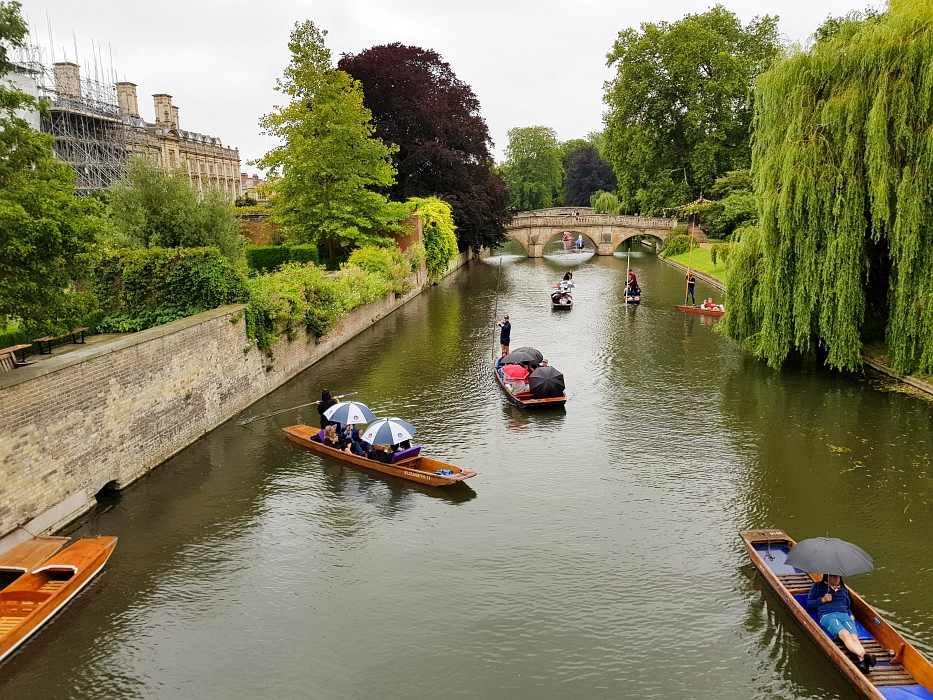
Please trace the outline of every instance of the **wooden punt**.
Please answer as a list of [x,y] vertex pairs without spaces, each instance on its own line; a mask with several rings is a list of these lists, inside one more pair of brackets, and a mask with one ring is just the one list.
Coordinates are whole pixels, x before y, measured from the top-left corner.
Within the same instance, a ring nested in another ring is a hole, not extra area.
[[687,313],[713,317],[721,317],[725,315],[725,311],[711,309],[707,309],[697,306],[678,305],[676,308],[681,311]]
[[855,592],[849,589],[852,612],[859,626],[859,638],[866,651],[876,656],[879,663],[867,674],[863,674],[854,664],[855,657],[839,641],[831,639],[805,607],[806,596],[815,578],[784,563],[788,553],[797,543],[779,529],[745,531],[740,533],[751,560],[769,586],[813,640],[863,696],[875,700],[933,700],[933,665],[924,657]]
[[512,393],[504,381],[498,369],[498,360],[493,367],[494,375],[500,387],[503,391],[509,401],[515,405],[527,408],[542,408],[563,406],[567,400],[565,395],[558,397],[540,399],[536,397],[529,391],[520,392],[516,394]]
[[569,301],[571,302],[568,304],[563,304],[555,303],[552,296],[550,300],[552,310],[571,310],[573,306],[572,297]]
[[635,296],[624,296],[625,304],[640,304],[641,298],[640,294]]
[[85,587],[103,567],[109,558],[117,541],[116,537],[82,538],[67,548],[41,562],[38,567],[21,576],[0,593],[0,660],[4,659],[23,643]]
[[[475,471],[464,469],[444,462],[419,455],[393,464],[382,463],[342,451],[322,444],[318,439],[319,428],[303,425],[297,425],[282,429],[289,439],[296,443],[311,449],[319,454],[343,461],[353,465],[395,476],[411,481],[437,487],[447,486],[461,482],[476,475]],[[441,469],[453,470],[453,475],[442,475],[433,473]]]

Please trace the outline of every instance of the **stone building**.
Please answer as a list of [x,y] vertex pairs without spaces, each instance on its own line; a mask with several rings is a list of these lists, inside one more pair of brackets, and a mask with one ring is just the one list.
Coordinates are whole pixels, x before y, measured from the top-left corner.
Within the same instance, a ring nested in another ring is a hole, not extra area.
[[267,188],[261,188],[261,186],[266,184],[266,180],[262,179],[256,174],[250,176],[246,173],[240,173],[241,196],[245,197],[249,197],[256,201],[258,205],[265,205],[269,203]]
[[127,148],[130,155],[145,155],[153,158],[161,165],[168,168],[184,167],[193,183],[201,192],[211,188],[221,190],[231,202],[241,195],[240,159],[238,149],[223,146],[219,138],[179,128],[179,108],[172,104],[172,96],[162,93],[153,95],[155,121],[151,123],[142,119],[139,112],[136,85],[128,82],[121,82],[116,85],[120,112],[126,129]]

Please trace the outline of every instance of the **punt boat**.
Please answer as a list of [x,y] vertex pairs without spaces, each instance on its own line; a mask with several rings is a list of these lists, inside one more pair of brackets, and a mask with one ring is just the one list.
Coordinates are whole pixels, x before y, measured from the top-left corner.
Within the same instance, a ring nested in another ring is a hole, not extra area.
[[101,570],[109,558],[117,541],[116,537],[81,538],[69,547],[40,562],[38,566],[23,574],[0,592],[0,660],[4,659],[23,643],[85,587]]
[[550,398],[537,398],[529,391],[525,391],[513,394],[504,380],[497,359],[493,368],[497,382],[509,401],[515,405],[527,408],[542,408],[563,406],[566,402],[566,395]]
[[713,309],[707,309],[697,306],[677,305],[676,308],[682,312],[713,317],[723,317],[726,311]]
[[573,306],[573,302],[572,297],[568,297],[568,303],[564,304],[556,303],[552,294],[550,300],[552,310],[571,310]]
[[879,661],[868,674],[863,674],[854,664],[855,657],[847,651],[841,642],[832,639],[819,625],[815,615],[810,613],[805,606],[808,592],[816,578],[784,563],[786,556],[797,543],[779,529],[745,531],[740,533],[750,558],[767,584],[820,648],[864,697],[874,700],[933,700],[933,665],[924,657],[859,596],[849,588],[852,611],[858,625],[858,637],[867,653],[874,654]]
[[35,537],[16,546],[0,555],[0,590],[4,589],[22,575],[37,567],[60,550],[70,539],[65,537]]
[[[309,448],[319,454],[343,461],[356,466],[388,474],[419,483],[437,487],[447,486],[461,482],[476,475],[475,471],[465,469],[420,455],[421,446],[414,446],[408,449],[399,451],[394,454],[392,463],[383,463],[323,445],[321,429],[305,425],[297,425],[282,429],[288,438],[298,444]],[[438,474],[438,470],[450,470],[453,474]]]

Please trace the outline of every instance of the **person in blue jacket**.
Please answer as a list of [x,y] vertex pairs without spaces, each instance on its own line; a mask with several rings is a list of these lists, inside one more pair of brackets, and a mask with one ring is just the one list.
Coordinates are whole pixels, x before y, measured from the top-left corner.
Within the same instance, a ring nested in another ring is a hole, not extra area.
[[809,592],[806,604],[808,610],[816,612],[821,627],[829,633],[832,638],[841,640],[846,648],[858,658],[855,665],[866,675],[876,663],[875,655],[866,653],[858,638],[857,628],[852,613],[849,592],[841,577],[836,575],[824,575],[822,581],[814,583]]

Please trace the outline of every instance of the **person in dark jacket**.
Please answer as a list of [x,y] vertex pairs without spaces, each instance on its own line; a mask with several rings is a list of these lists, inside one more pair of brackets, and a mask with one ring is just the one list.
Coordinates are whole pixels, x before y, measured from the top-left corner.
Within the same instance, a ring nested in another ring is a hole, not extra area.
[[317,409],[320,415],[320,426],[323,430],[329,425],[339,425],[327,419],[324,414],[327,410],[338,403],[338,400],[331,397],[331,393],[328,389],[324,389],[321,396],[321,400],[318,405]]
[[866,653],[858,638],[857,628],[852,614],[849,592],[839,575],[824,575],[822,581],[814,583],[810,590],[806,603],[807,609],[816,613],[820,625],[832,638],[841,640],[846,648],[858,658],[856,665],[866,675],[876,663],[875,655]]
[[503,357],[509,353],[510,338],[511,326],[508,315],[505,315],[500,323],[499,319],[495,319],[496,324],[501,327],[500,336],[500,343]]

